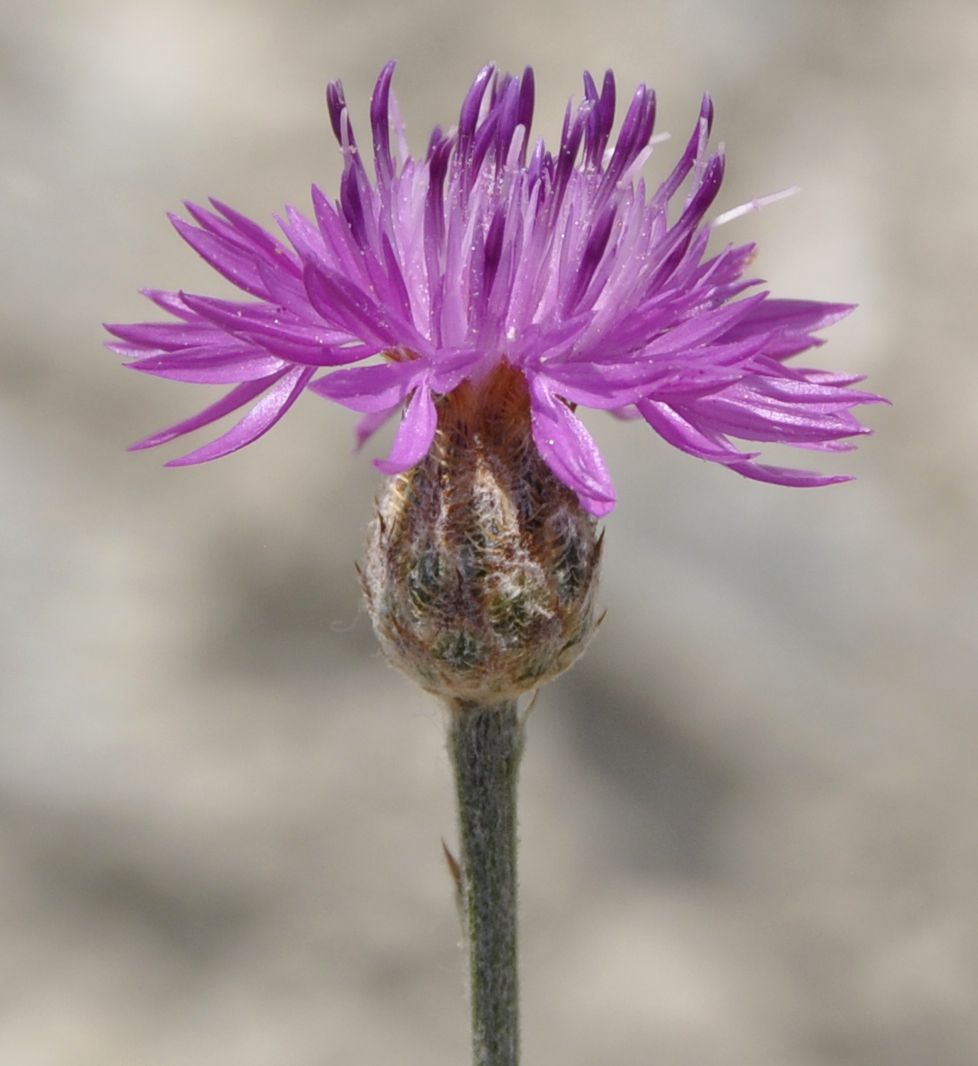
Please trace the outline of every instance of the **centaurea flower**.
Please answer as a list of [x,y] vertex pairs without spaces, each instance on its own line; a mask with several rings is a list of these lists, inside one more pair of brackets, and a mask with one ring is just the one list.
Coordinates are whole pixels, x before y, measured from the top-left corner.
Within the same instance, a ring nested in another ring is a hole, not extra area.
[[772,298],[745,272],[755,253],[751,244],[708,250],[714,228],[763,200],[705,221],[723,180],[724,156],[708,149],[713,103],[705,96],[691,137],[665,181],[650,191],[640,174],[654,143],[655,96],[640,84],[613,139],[617,87],[610,71],[600,87],[585,73],[583,100],[568,106],[557,152],[530,138],[535,86],[530,68],[517,78],[483,68],[465,98],[454,130],[434,130],[423,158],[409,155],[391,88],[393,62],[379,76],[370,105],[373,177],[365,166],[339,82],[327,88],[328,111],[345,163],[337,202],[312,187],[313,218],[289,206],[278,220],[285,242],[225,204],[185,205],[192,221],[170,216],[181,237],[248,299],[146,290],[172,321],[108,326],[130,367],[170,379],[234,387],[206,410],[140,442],[136,448],[160,445],[248,408],[228,432],[167,465],[185,465],[216,459],[251,443],[273,426],[307,388],[360,413],[359,442],[400,415],[390,454],[375,463],[389,478],[371,529],[361,578],[375,629],[389,659],[446,702],[460,813],[461,862],[450,859],[466,921],[470,951],[474,1062],[479,1066],[517,1066],[519,1053],[516,930],[516,776],[524,738],[518,697],[569,667],[591,637],[601,544],[596,522],[613,508],[616,496],[602,454],[575,410],[580,405],[643,420],[674,447],[754,479],[798,487],[848,479],[766,465],[733,440],[779,443],[825,451],[845,451],[864,429],[850,410],[880,398],[853,388],[859,377],[788,365],[788,359],[823,342],[815,334],[850,311],[846,304]]
[[465,98],[454,130],[435,129],[423,158],[410,156],[391,87],[393,62],[377,80],[370,107],[374,176],[363,161],[340,82],[327,87],[328,112],[345,161],[337,202],[312,186],[313,218],[289,206],[277,221],[287,244],[219,200],[209,209],[188,202],[189,221],[171,215],[176,230],[206,261],[250,298],[238,300],[146,289],[146,295],[176,321],[108,326],[136,370],[178,380],[235,387],[200,413],[133,445],[140,449],[166,443],[247,407],[249,412],[226,433],[167,465],[187,465],[221,457],[257,439],[279,420],[306,388],[364,415],[356,432],[361,444],[391,417],[401,416],[389,456],[375,464],[389,476],[409,470],[427,455],[458,389],[478,387],[504,365],[516,371],[508,380],[527,397],[532,439],[541,459],[592,516],[602,517],[614,507],[615,493],[602,453],[574,409],[579,405],[642,418],[672,446],[752,478],[796,487],[828,484],[849,479],[766,465],[731,441],[773,442],[822,451],[849,451],[851,438],[865,432],[850,408],[880,398],[852,388],[858,376],[788,366],[787,359],[823,342],[815,334],[850,311],[848,304],[772,298],[744,273],[755,253],[751,243],[708,253],[714,226],[704,221],[721,187],[725,157],[707,148],[714,108],[705,96],[692,135],[668,177],[651,192],[639,174],[652,150],[656,96],[640,84],[613,139],[617,87],[610,71],[599,88],[587,73],[581,103],[568,105],[557,152],[530,138],[535,83],[529,67],[520,78],[483,68]]

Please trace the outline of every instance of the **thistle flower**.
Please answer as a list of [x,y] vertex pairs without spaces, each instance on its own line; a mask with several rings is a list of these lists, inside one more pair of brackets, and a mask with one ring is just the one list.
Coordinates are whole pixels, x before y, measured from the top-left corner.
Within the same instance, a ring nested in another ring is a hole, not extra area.
[[157,446],[248,408],[231,430],[168,465],[201,463],[235,451],[269,431],[307,388],[360,413],[360,443],[400,415],[390,454],[375,464],[389,477],[370,531],[361,578],[375,629],[388,659],[449,704],[449,744],[459,804],[460,860],[448,857],[465,917],[470,956],[473,1057],[477,1066],[517,1066],[519,1053],[516,899],[516,778],[524,737],[517,697],[570,666],[595,629],[594,602],[601,549],[596,520],[612,510],[616,497],[603,457],[575,410],[587,406],[646,421],[668,444],[751,478],[798,487],[847,479],[765,465],[733,440],[772,442],[825,451],[844,451],[864,431],[850,409],[880,398],[851,388],[860,378],[788,365],[788,359],[821,343],[816,334],[851,310],[848,305],[772,298],[746,275],[752,244],[708,251],[714,228],[764,200],[705,221],[723,178],[723,153],[708,151],[713,105],[705,96],[692,135],[663,184],[650,192],[640,174],[653,146],[655,95],[639,85],[613,140],[617,86],[610,71],[600,87],[585,73],[583,101],[568,106],[556,154],[529,137],[535,96],[532,70],[513,78],[487,66],[475,77],[452,132],[435,129],[423,159],[409,155],[391,87],[393,62],[381,72],[371,100],[372,178],[361,155],[340,83],[327,87],[328,113],[345,162],[337,202],[312,187],[313,218],[289,206],[278,220],[285,242],[221,202],[186,205],[191,221],[170,216],[181,237],[248,299],[146,290],[171,322],[107,326],[132,368],[171,379],[235,386],[206,410],[133,446]]
[[852,388],[858,377],[787,365],[788,359],[823,342],[815,334],[850,311],[848,304],[772,298],[744,273],[755,253],[751,244],[707,251],[715,226],[737,212],[704,222],[721,187],[725,158],[707,148],[714,107],[705,96],[691,137],[668,177],[652,192],[639,175],[652,150],[656,97],[640,84],[613,139],[617,87],[609,71],[600,90],[586,73],[582,102],[568,106],[557,152],[530,138],[535,86],[530,68],[517,78],[484,67],[463,101],[456,129],[435,129],[422,159],[409,155],[391,86],[393,62],[377,80],[370,109],[374,177],[365,166],[339,81],[327,87],[328,112],[345,162],[337,202],[312,187],[313,218],[289,206],[277,221],[287,244],[222,202],[185,205],[192,221],[170,216],[177,231],[208,263],[249,297],[239,300],[146,289],[146,296],[174,319],[166,323],[110,324],[116,350],[137,370],[176,380],[235,386],[204,411],[132,446],[158,446],[249,407],[230,431],[167,465],[185,465],[216,459],[251,443],[276,424],[306,388],[364,415],[356,433],[361,444],[391,417],[401,416],[389,456],[375,464],[389,476],[412,470],[430,455],[439,427],[459,425],[458,409],[482,397],[511,411],[513,432],[528,432],[536,456],[592,517],[611,511],[616,497],[604,458],[575,411],[578,404],[641,419],[673,446],[754,479],[794,486],[824,485],[848,479],[766,465],[732,441],[773,442],[822,451],[848,451],[850,438],[866,432],[850,409],[880,398]]

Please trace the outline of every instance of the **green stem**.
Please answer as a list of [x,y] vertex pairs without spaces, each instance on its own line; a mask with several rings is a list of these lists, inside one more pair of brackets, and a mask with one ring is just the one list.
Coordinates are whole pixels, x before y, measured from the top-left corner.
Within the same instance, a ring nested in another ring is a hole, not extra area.
[[517,961],[516,784],[524,732],[515,700],[487,705],[458,701],[452,702],[449,744],[455,775],[461,831],[461,896],[467,928],[469,948],[474,1066],[519,1066],[519,1015]]

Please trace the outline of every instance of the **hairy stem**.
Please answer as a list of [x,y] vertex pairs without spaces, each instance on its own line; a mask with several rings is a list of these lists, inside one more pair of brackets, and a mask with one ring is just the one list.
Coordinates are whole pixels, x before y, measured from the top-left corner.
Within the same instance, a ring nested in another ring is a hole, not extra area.
[[461,895],[469,948],[474,1066],[517,1066],[519,1059],[519,1018],[517,962],[516,785],[524,731],[514,700],[488,705],[459,701],[452,701],[449,746],[455,774],[461,834]]

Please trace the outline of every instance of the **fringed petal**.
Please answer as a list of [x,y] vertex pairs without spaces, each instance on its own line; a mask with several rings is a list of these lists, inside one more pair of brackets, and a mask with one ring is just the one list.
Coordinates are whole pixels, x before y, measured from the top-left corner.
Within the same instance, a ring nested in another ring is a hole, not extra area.
[[695,457],[728,465],[752,458],[756,453],[745,453],[728,442],[722,435],[705,430],[689,420],[668,404],[656,401],[645,400],[636,405],[638,411],[646,421],[662,438],[675,447]]
[[431,392],[427,385],[421,385],[415,391],[405,410],[401,423],[396,434],[390,454],[386,460],[374,460],[374,465],[382,472],[388,475],[400,473],[414,466],[426,456],[433,441],[437,425],[437,412]]
[[127,364],[128,368],[171,380],[205,384],[225,384],[263,379],[289,368],[288,363],[260,349],[256,351],[253,347],[229,345],[223,348],[211,346],[187,349],[181,352],[150,356]]
[[602,517],[612,510],[616,501],[616,494],[605,462],[595,442],[583,424],[564,403],[554,397],[538,378],[530,382],[532,435],[537,448],[545,461],[557,477],[577,494],[583,507],[597,517]]
[[425,366],[415,361],[381,364],[335,372],[314,381],[310,387],[311,391],[360,413],[374,413],[387,410],[401,403],[426,373]]
[[280,372],[267,378],[245,382],[233,389],[220,400],[194,416],[143,439],[129,446],[129,450],[134,451],[158,446],[217,421],[233,411],[243,406],[275,384],[284,376],[284,372]]
[[169,461],[166,465],[172,467],[192,465],[209,461],[225,456],[253,442],[263,435],[280,420],[302,392],[314,371],[306,368],[296,368],[286,373],[237,424],[219,438],[179,458]]

